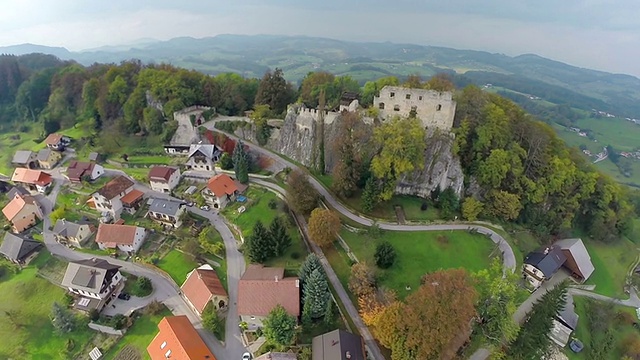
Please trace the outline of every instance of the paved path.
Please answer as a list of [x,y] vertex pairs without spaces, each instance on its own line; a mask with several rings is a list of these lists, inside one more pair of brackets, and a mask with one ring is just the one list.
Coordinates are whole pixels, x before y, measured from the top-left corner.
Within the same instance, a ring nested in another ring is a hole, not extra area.
[[[190,211],[207,218],[221,235],[225,243],[227,260],[228,286],[230,301],[226,324],[226,337],[224,346],[216,339],[214,335],[204,329],[200,319],[190,308],[183,297],[179,295],[179,289],[173,280],[156,269],[142,264],[124,261],[104,256],[92,255],[75,251],[56,242],[52,233],[49,229],[51,225],[49,215],[55,204],[56,199],[65,180],[58,171],[51,171],[56,183],[47,197],[40,195],[38,197],[43,206],[45,217],[43,223],[44,240],[47,248],[51,253],[70,261],[74,261],[86,259],[93,257],[100,258],[122,267],[122,270],[137,276],[144,276],[150,279],[154,288],[153,294],[148,298],[148,302],[155,300],[162,302],[176,315],[186,315],[194,325],[207,345],[218,359],[239,359],[245,351],[240,335],[239,320],[237,313],[237,293],[238,281],[245,268],[244,259],[239,252],[235,238],[227,226],[217,214],[212,212],[205,212],[196,208],[189,208]],[[137,183],[135,188],[144,192],[146,197],[150,196],[168,198],[166,194],[154,192],[147,187]],[[124,174],[118,170],[109,170],[111,174]]]
[[568,293],[575,296],[580,296],[587,297],[604,302],[608,302],[623,306],[638,308],[640,308],[640,299],[635,289],[630,292],[630,298],[625,300],[612,298],[589,291],[584,290],[576,288],[569,288]]

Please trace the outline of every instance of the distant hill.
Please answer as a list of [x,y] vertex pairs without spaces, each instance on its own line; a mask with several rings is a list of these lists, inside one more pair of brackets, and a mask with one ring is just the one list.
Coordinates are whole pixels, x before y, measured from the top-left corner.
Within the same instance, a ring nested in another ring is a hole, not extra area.
[[[466,76],[470,82],[481,84],[487,82],[543,98],[549,94],[557,95],[555,103],[566,103],[585,110],[590,110],[589,106],[623,116],[640,118],[640,79],[627,75],[614,74],[576,67],[531,54],[512,57],[494,53],[409,44],[386,43],[362,43],[304,36],[242,35],[221,35],[213,37],[201,38],[182,37],[164,41],[142,41],[136,44],[106,47],[80,52],[70,52],[65,49],[26,44],[0,48],[0,53],[22,54],[32,52],[52,54],[63,59],[73,59],[86,65],[96,62],[117,62],[130,59],[139,59],[144,62],[160,63],[165,62],[211,74],[226,72],[236,72],[249,77],[261,77],[267,69],[282,68],[289,80],[298,82],[310,71],[324,70],[340,75],[349,75],[361,82],[391,75],[402,77],[417,73],[427,77],[438,72],[447,71]],[[573,103],[577,98],[579,107]]]

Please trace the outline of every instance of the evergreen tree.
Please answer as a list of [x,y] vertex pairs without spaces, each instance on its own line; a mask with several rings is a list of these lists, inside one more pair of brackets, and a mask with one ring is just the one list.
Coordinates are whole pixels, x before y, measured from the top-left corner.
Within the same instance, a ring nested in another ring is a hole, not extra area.
[[273,248],[269,245],[270,235],[268,231],[262,223],[263,222],[258,221],[254,227],[251,235],[247,239],[247,243],[248,255],[251,261],[259,263],[264,263],[268,259],[273,256]]
[[248,155],[245,150],[243,142],[239,139],[236,143],[233,153],[233,165],[236,179],[243,184],[247,184],[249,180],[248,171],[249,173],[249,159]]
[[301,286],[304,288],[304,284],[307,279],[314,270],[318,270],[324,272],[322,265],[319,259],[316,254],[312,253],[307,256],[307,257],[300,267],[298,274]]
[[566,300],[567,287],[567,283],[561,283],[543,295],[539,301],[534,304],[532,310],[529,314],[527,320],[521,328],[516,338],[510,345],[507,354],[509,359],[520,360],[535,360],[544,358],[551,346],[551,341],[549,334],[553,327],[553,318],[557,315],[564,305]]
[[369,178],[366,183],[363,191],[362,198],[362,208],[364,212],[371,212],[377,203],[378,201],[378,191],[375,182],[374,178]]
[[312,314],[311,307],[312,303],[310,302],[305,302],[303,305],[302,314],[301,318],[304,326],[308,326],[312,325]]
[[291,244],[291,238],[287,232],[287,229],[280,218],[276,217],[271,224],[269,230],[270,243],[274,256],[281,256]]
[[328,285],[325,274],[318,269],[316,269],[308,277],[303,287],[303,303],[309,308],[310,316],[311,318],[316,319],[322,317],[326,310],[326,305],[330,297]]
[[333,322],[334,312],[334,306],[333,299],[329,296],[326,306],[324,316],[324,322],[325,324],[330,326]]
[[72,313],[71,313],[56,302],[54,302],[52,308],[51,318],[52,324],[56,330],[64,333],[68,333],[74,330],[75,326],[75,319]]
[[377,245],[374,257],[377,266],[383,269],[386,269],[392,266],[395,260],[396,256],[395,250],[391,244],[387,241],[383,241],[383,242]]

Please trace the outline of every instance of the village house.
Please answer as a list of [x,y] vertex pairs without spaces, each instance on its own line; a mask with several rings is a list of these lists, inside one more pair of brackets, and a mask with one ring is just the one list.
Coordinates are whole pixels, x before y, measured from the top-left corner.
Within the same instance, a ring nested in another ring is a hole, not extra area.
[[558,241],[553,245],[559,247],[567,259],[563,265],[569,272],[573,280],[579,283],[584,283],[591,275],[594,272],[595,268],[592,262],[589,254],[582,240],[578,238],[571,238]]
[[62,158],[62,154],[49,148],[45,148],[38,152],[37,157],[38,163],[40,168],[45,169],[53,169],[58,163]]
[[63,219],[58,219],[53,229],[53,234],[57,242],[66,245],[80,248],[95,234],[96,228],[90,223],[85,221],[76,223]]
[[284,268],[270,267],[264,267],[263,265],[251,264],[246,270],[239,282],[238,293],[238,314],[244,322],[248,323],[248,329],[255,330],[263,326],[263,321],[272,309],[279,305],[283,306],[286,311],[297,319],[300,314],[300,292],[299,279],[296,277],[284,277]]
[[227,294],[215,271],[210,265],[206,264],[190,272],[181,287],[182,294],[192,308],[200,317],[207,305],[211,304],[215,310],[223,309],[228,305],[229,299]]
[[37,157],[37,153],[32,151],[22,150],[17,150],[12,160],[12,165],[18,167],[22,167],[30,169],[35,169],[38,164]]
[[210,144],[191,144],[189,150],[187,162],[185,164],[188,169],[199,171],[213,171],[215,167],[215,163],[218,162],[222,152],[217,146]]
[[61,152],[65,150],[65,147],[69,145],[72,140],[68,137],[57,133],[53,133],[48,135],[44,142],[47,146],[50,149]]
[[179,169],[175,167],[163,166],[155,166],[150,169],[149,176],[148,174],[151,189],[155,191],[170,194],[174,188],[178,186],[181,176]]
[[35,225],[38,221],[43,219],[43,212],[39,203],[30,195],[24,195],[16,191],[14,196],[10,202],[2,209],[4,215],[12,224],[12,230],[16,233],[20,233]]
[[110,264],[108,261],[95,258],[71,262],[67,266],[61,285],[80,297],[74,304],[75,309],[89,312],[92,309],[100,310],[115,297],[114,295],[122,289],[124,285],[124,279],[119,270],[120,266]]
[[208,203],[212,204],[213,208],[222,209],[231,201],[235,201],[237,196],[245,191],[247,187],[239,182],[234,180],[229,176],[225,174],[218,174],[209,179],[207,185],[202,192],[203,196]]
[[147,234],[146,229],[137,226],[117,224],[99,224],[95,241],[101,250],[112,249],[117,249],[130,255],[137,252],[143,244]]
[[572,333],[576,330],[579,318],[579,316],[575,311],[573,299],[572,295],[568,295],[561,311],[553,318],[553,327],[550,336],[551,340],[560,346],[564,348],[569,341]]
[[123,204],[121,200],[124,196],[134,190],[134,182],[124,176],[119,176],[111,180],[100,189],[92,195],[92,201],[96,209],[101,212],[109,212],[114,219],[118,219],[123,209]]
[[312,360],[366,360],[366,355],[364,342],[361,336],[355,335],[343,330],[339,329],[314,337],[312,341]]
[[134,214],[142,206],[144,198],[144,194],[141,190],[134,189],[121,198],[123,208],[126,212],[130,214]]
[[181,218],[185,211],[185,206],[184,202],[174,201],[175,200],[159,199],[152,199],[148,212],[149,218],[163,225],[167,225],[178,229],[182,224]]
[[9,233],[6,233],[2,243],[0,246],[0,254],[10,261],[21,266],[27,264],[36,256],[38,251],[43,247],[43,243],[40,242],[33,239],[22,236]]
[[40,193],[45,193],[48,189],[51,184],[52,184],[53,180],[51,175],[40,170],[35,170],[23,168],[16,168],[12,176],[12,181],[17,184],[23,186],[31,191],[36,191]]
[[179,316],[169,316],[162,319],[158,325],[159,332],[146,348],[151,360],[164,360],[168,359],[191,360],[216,360],[214,355],[204,342],[197,331],[189,320],[184,314]]
[[72,182],[76,183],[80,183],[84,179],[89,181],[93,181],[97,179],[104,174],[104,169],[102,166],[92,162],[82,162],[73,160],[69,165],[67,169],[66,175],[68,179]]

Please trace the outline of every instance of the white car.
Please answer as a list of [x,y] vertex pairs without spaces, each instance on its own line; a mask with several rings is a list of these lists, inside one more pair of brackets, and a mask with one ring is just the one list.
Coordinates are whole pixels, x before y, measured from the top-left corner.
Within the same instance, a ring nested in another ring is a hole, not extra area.
[[243,354],[242,359],[243,360],[249,360],[253,357],[252,356],[249,352],[247,352]]
[[204,205],[199,208],[204,211],[209,211],[210,209],[211,208],[207,205]]

